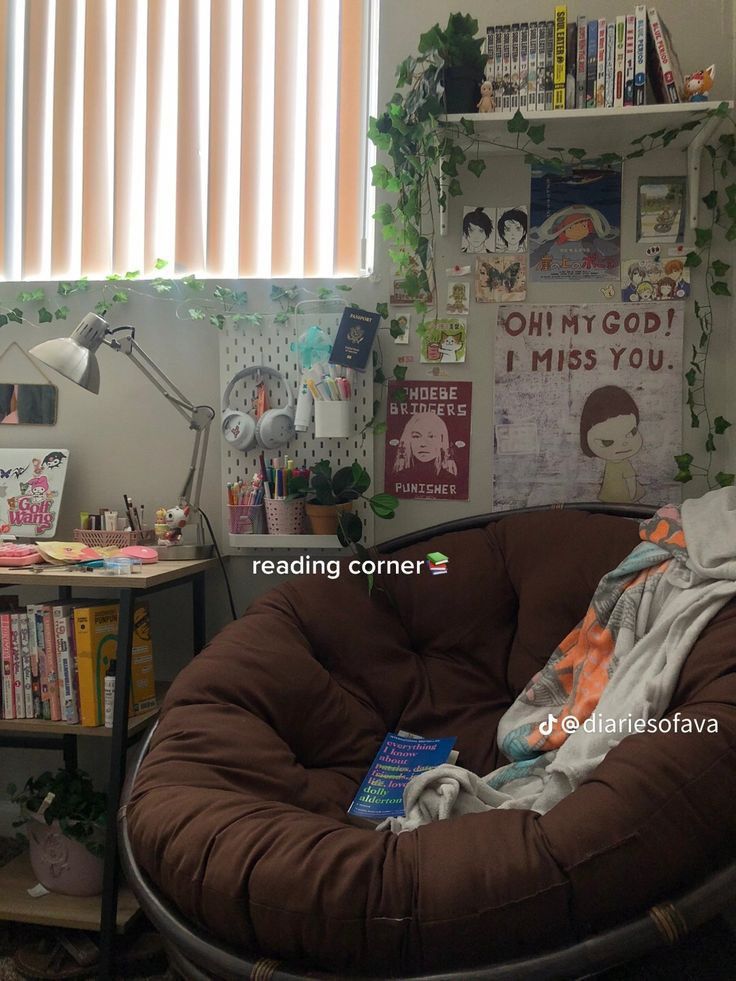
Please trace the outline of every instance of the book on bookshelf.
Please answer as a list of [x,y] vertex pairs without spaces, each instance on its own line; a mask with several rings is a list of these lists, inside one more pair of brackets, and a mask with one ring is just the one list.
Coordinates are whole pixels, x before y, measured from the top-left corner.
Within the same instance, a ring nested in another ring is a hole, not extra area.
[[537,111],[545,111],[545,92],[547,33],[547,21],[538,21],[537,62],[536,95],[536,105]]
[[544,106],[545,110],[551,110],[553,106],[554,78],[553,70],[554,62],[554,20],[547,21],[546,51],[545,92],[545,101]]
[[598,29],[596,53],[597,57],[596,68],[595,108],[603,108],[605,105],[605,79],[606,57],[607,23],[605,18],[598,19]]
[[511,106],[511,25],[502,25],[502,35],[502,111],[509,111]]
[[647,23],[646,6],[642,4],[635,7],[635,45],[633,105],[644,105],[646,101],[646,51]]
[[624,103],[625,65],[626,33],[626,17],[623,15],[616,16],[615,33],[614,86],[614,99],[613,103],[614,107],[623,107]]
[[581,14],[577,19],[576,27],[577,31],[576,60],[576,93],[575,104],[576,108],[585,108],[586,104],[587,40],[587,17]]
[[565,109],[566,69],[567,21],[567,5],[557,5],[554,10],[554,38],[553,61],[553,109]]
[[378,821],[388,817],[404,816],[403,791],[412,777],[456,757],[453,753],[454,737],[429,739],[406,734],[388,733],[384,739],[365,777],[348,809],[348,813],[355,816]]
[[52,609],[55,643],[59,668],[59,685],[62,721],[74,724],[79,723],[78,700],[75,673],[73,641],[73,612],[74,606],[70,604],[55,604]]
[[515,112],[519,107],[520,70],[519,66],[520,48],[520,31],[518,22],[511,25],[510,44],[511,53],[510,58],[510,111]]
[[35,717],[34,712],[33,683],[30,650],[29,625],[27,611],[20,611],[18,621],[18,634],[20,649],[24,703],[24,710],[25,718],[30,719]]
[[15,711],[14,682],[12,648],[11,620],[9,612],[0,612],[0,652],[2,660],[2,714],[4,719],[15,719]]
[[613,107],[614,95],[615,69],[615,37],[616,27],[614,22],[610,21],[607,26],[606,43],[605,84],[605,96],[604,103],[605,107],[609,108]]
[[594,108],[595,104],[597,69],[597,55],[598,19],[589,19],[587,22],[587,44],[586,67],[586,99],[585,104],[586,108]]
[[624,72],[624,107],[633,106],[634,90],[635,54],[635,18],[632,13],[631,15],[626,15],[625,61]]
[[678,60],[668,31],[656,7],[649,7],[647,11],[649,56],[649,75],[653,91],[658,102],[672,104],[681,103],[683,87],[683,79]]
[[523,113],[528,112],[528,85],[529,63],[529,27],[528,23],[521,23],[519,27],[519,72],[518,95],[518,108]]
[[25,705],[23,689],[23,682],[20,639],[19,615],[16,611],[10,613],[11,637],[11,651],[13,679],[14,710],[16,719],[25,719]]
[[59,692],[59,677],[52,604],[45,603],[41,605],[40,611],[43,627],[44,645],[48,690],[48,701],[51,721],[61,721],[61,702]]
[[577,24],[573,21],[569,20],[567,24],[565,65],[565,108],[576,108],[576,82],[577,60]]
[[496,26],[494,33],[494,59],[495,63],[494,72],[494,97],[495,111],[501,111],[503,107],[503,58],[504,26]]
[[529,23],[528,40],[528,63],[527,86],[527,102],[528,110],[534,112],[537,108],[537,77],[538,63],[537,56],[538,34],[538,23],[535,21]]

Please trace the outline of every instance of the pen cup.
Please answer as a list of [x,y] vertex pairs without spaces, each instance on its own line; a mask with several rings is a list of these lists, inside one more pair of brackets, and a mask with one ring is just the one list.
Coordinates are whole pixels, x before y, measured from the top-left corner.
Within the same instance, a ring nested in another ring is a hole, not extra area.
[[299,499],[293,500],[280,500],[266,499],[265,504],[268,533],[274,535],[299,535],[305,532],[306,515],[304,501]]
[[315,401],[314,405],[315,421],[315,438],[348,438],[351,430],[351,418],[352,400],[330,401]]
[[244,505],[228,505],[229,523],[229,530],[231,534],[260,534],[265,533],[264,524],[264,505]]

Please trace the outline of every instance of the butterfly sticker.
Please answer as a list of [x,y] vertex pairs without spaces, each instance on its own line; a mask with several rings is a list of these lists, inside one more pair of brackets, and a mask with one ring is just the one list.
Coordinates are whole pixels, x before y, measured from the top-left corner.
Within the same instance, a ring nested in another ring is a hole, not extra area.
[[614,297],[615,293],[615,287],[611,284],[607,284],[601,287],[601,292],[604,297],[610,299]]
[[0,479],[18,478],[25,473],[29,466],[28,464],[24,467],[18,467],[7,470],[0,468]]
[[505,270],[499,270],[493,267],[490,268],[490,276],[491,288],[494,290],[503,290],[510,292],[514,290],[518,280],[521,268],[520,262],[516,262],[511,265]]

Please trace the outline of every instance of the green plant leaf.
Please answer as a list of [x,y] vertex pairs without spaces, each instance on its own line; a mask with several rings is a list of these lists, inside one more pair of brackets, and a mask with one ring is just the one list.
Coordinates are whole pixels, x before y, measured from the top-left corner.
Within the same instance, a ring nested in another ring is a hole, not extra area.
[[466,135],[470,136],[475,133],[475,126],[473,121],[467,119],[464,117],[460,119],[460,123]]
[[722,472],[718,472],[714,478],[717,484],[721,487],[733,486],[735,477],[734,473]]
[[529,122],[517,108],[517,110],[513,117],[507,121],[507,129],[509,133],[525,133],[529,127]]
[[45,307],[41,307],[38,312],[39,320],[40,323],[46,323],[53,322],[53,316],[49,310]]
[[448,192],[452,197],[461,196],[463,192],[461,186],[459,182],[456,178],[453,178],[450,183],[448,187]]
[[730,264],[722,261],[718,259],[714,259],[712,263],[712,268],[715,275],[719,277],[725,276],[726,273],[730,267]]
[[685,454],[676,455],[674,459],[680,469],[687,469],[693,463],[694,457],[689,453],[683,453]]
[[356,490],[359,494],[363,494],[370,486],[371,481],[369,473],[363,466],[356,462],[352,466],[352,474]]
[[467,166],[469,171],[478,177],[486,170],[486,164],[484,160],[479,157],[468,162]]
[[343,512],[339,515],[338,526],[338,538],[343,546],[347,546],[351,543],[356,543],[360,541],[362,537],[363,529],[362,521],[358,515],[352,512]]
[[707,194],[701,198],[702,202],[706,205],[707,208],[712,210],[716,206],[718,197],[717,193],[715,189],[713,189]]
[[542,123],[538,124],[530,125],[527,130],[527,135],[533,144],[538,145],[544,142],[546,125]]
[[8,317],[4,314],[0,314],[0,327],[1,327],[5,326],[8,322]]
[[383,225],[391,225],[394,221],[394,214],[393,210],[389,204],[383,202],[376,211],[373,216],[376,221]]
[[407,367],[402,365],[396,365],[393,369],[393,375],[395,379],[402,381],[404,380],[407,372]]
[[692,475],[689,470],[681,470],[675,475],[674,480],[681,483],[687,483],[693,479]]
[[383,384],[387,380],[382,368],[379,367],[374,370],[374,376],[373,380],[375,384]]
[[23,320],[23,312],[20,308],[15,308],[7,313],[8,320],[16,323],[21,324]]
[[400,403],[407,401],[408,397],[408,393],[406,389],[400,388],[393,391],[391,396],[391,400]]
[[61,306],[56,309],[54,315],[55,319],[60,320],[64,320],[68,318],[69,314],[69,308],[65,306]]
[[159,270],[164,268],[169,264],[165,259],[157,258],[154,265],[155,270]]
[[710,453],[715,452],[716,449],[713,432],[709,431],[705,444],[705,448],[706,452]]
[[195,291],[202,292],[205,288],[205,283],[197,279],[195,275],[193,274],[183,277],[181,281],[183,285]]
[[387,320],[389,316],[388,307],[388,302],[380,302],[376,304],[376,312],[380,315],[383,320]]
[[732,424],[722,416],[719,415],[714,421],[714,430],[717,435],[721,435],[725,432],[727,428],[730,428]]
[[189,317],[194,320],[205,320],[205,313],[202,309],[198,308],[189,308],[188,313]]
[[394,517],[395,511],[399,504],[398,499],[393,495],[385,492],[374,495],[370,500],[369,504],[373,512],[379,517],[389,519]]
[[385,421],[381,421],[372,425],[371,429],[372,428],[374,435],[379,435],[383,433],[387,430],[387,425]]
[[568,154],[575,159],[578,160],[585,158],[586,154],[586,150],[582,148],[573,147],[568,149]]
[[626,159],[631,159],[643,157],[646,151],[642,148],[638,149],[630,152],[626,154]]
[[700,255],[697,252],[691,251],[687,253],[685,261],[685,266],[691,268],[695,268],[701,265],[702,259]]
[[712,230],[709,228],[695,228],[695,242],[696,248],[702,248],[712,241]]
[[695,370],[691,368],[684,376],[687,382],[688,386],[692,387],[695,383],[696,379],[696,374]]
[[727,283],[722,280],[717,280],[711,284],[711,290],[714,294],[718,295],[727,296],[731,296],[731,293]]
[[112,303],[119,303],[123,304],[128,302],[129,294],[125,291],[118,291],[113,294],[112,299]]

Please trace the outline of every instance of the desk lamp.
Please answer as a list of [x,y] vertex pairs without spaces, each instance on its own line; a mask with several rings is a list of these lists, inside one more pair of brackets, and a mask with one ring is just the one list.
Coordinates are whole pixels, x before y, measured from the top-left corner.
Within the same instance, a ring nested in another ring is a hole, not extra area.
[[[190,429],[196,432],[191,460],[179,498],[180,507],[189,506],[197,531],[197,545],[176,545],[160,550],[159,559],[189,559],[211,557],[213,546],[205,544],[199,505],[210,425],[216,415],[212,406],[192,404],[179,390],[156,363],[145,354],[135,339],[135,328],[128,325],[112,329],[100,316],[90,312],[81,321],[70,337],[52,339],[34,346],[29,353],[81,387],[95,394],[99,394],[100,376],[96,352],[102,344],[126,355],[188,422]],[[119,339],[113,336],[125,332]]]

